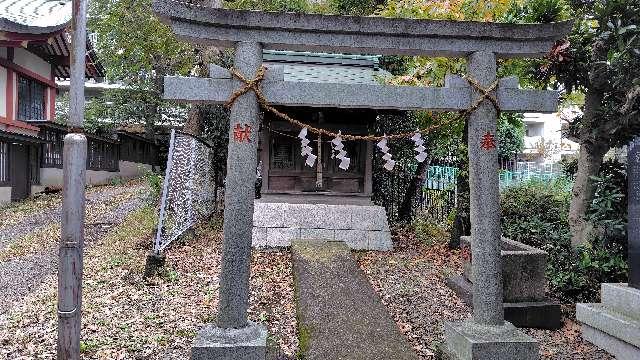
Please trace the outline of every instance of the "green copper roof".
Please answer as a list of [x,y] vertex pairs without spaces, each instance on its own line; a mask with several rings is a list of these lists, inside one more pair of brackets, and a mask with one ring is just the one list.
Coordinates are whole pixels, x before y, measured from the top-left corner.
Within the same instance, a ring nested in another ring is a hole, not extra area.
[[285,51],[264,51],[264,61],[268,64],[277,64],[283,67],[286,81],[330,83],[373,84],[380,84],[380,78],[389,74],[379,68],[379,56],[334,54],[326,53],[297,52]]

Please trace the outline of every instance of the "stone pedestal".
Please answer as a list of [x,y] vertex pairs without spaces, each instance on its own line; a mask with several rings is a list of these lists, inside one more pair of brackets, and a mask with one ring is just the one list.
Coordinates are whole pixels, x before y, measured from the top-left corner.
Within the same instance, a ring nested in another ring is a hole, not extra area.
[[510,360],[514,359],[523,360],[533,360],[538,359],[539,346],[536,340],[518,331],[516,327],[506,321],[503,326],[495,326],[481,325],[471,321],[463,321],[465,322],[445,323],[444,328],[446,343],[446,353],[454,360],[469,360],[473,359]]
[[383,207],[371,205],[346,205],[269,202],[256,200],[253,221],[253,247],[289,247],[293,239],[343,241],[353,250],[372,250],[387,251],[392,249],[392,241],[386,213]]
[[249,322],[246,327],[239,329],[224,329],[211,325],[205,326],[198,334],[192,347],[191,354],[191,360],[264,360],[266,356],[266,349],[267,331],[265,327],[254,323]]
[[164,267],[166,260],[166,256],[161,253],[150,252],[147,256],[144,273],[144,278],[149,278],[154,276],[158,274],[160,270]]
[[[502,262],[503,296],[503,303],[505,319],[517,327],[532,328],[557,329],[561,327],[561,313],[560,304],[547,298],[545,294],[546,277],[545,272],[547,261],[547,252],[502,237],[502,248],[501,252]],[[468,305],[473,306],[473,298],[472,289],[473,277],[471,259],[467,259],[463,265],[464,271],[462,276],[457,276],[447,279],[447,284]],[[471,237],[461,237],[461,247],[468,250],[471,246]]]
[[588,341],[603,349],[613,355],[619,360],[631,360],[640,359],[640,290],[630,287],[626,284],[602,284],[602,303],[594,304],[576,304],[576,319],[582,323],[583,337]]

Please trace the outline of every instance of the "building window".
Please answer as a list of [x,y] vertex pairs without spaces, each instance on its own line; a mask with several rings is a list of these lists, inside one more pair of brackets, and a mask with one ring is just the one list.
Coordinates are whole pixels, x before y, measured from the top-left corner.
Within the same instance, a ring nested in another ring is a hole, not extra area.
[[18,119],[23,120],[46,120],[45,115],[45,91],[46,87],[42,84],[26,77],[18,76]]
[[40,148],[37,146],[30,146],[29,157],[30,155],[29,167],[30,165],[30,179],[32,185],[40,185]]
[[9,151],[8,144],[4,142],[0,142],[0,184],[6,184],[10,181],[9,174]]
[[64,137],[64,133],[52,130],[46,129],[48,130],[43,130],[43,134],[41,136],[47,142],[42,145],[42,167],[47,168],[62,168],[63,162],[63,153]]
[[87,170],[118,172],[119,168],[119,153],[116,145],[96,139],[88,139]]

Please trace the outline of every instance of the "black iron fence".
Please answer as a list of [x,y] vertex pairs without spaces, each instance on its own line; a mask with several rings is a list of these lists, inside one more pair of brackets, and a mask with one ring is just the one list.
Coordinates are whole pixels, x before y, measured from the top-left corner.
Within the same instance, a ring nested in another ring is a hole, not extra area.
[[[433,160],[426,171],[424,179],[421,183],[412,201],[410,210],[412,217],[417,215],[426,216],[435,222],[445,224],[451,216],[456,206],[457,194],[457,186],[456,182],[458,173],[454,158]],[[406,195],[410,185],[416,175],[417,165],[399,163],[393,172],[381,172],[376,175],[375,182],[374,201],[385,208],[390,222],[397,222],[399,218],[400,208],[405,200]]]
[[[158,164],[158,154],[157,145],[144,138],[132,134],[120,133],[118,135],[119,140],[87,134],[87,169],[90,170],[115,172],[119,170],[119,160],[152,165]],[[41,127],[40,136],[45,141],[41,146],[41,150],[40,163],[42,168],[62,168],[63,164],[63,158],[64,136],[68,133],[65,127],[54,124],[48,124]]]

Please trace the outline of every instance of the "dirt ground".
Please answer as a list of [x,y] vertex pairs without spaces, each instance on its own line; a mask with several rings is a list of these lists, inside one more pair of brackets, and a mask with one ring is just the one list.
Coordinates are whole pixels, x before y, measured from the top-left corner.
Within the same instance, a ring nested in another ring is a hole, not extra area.
[[[146,189],[143,184],[90,189],[87,223],[88,245],[85,252],[82,359],[185,359],[198,329],[214,320],[217,307],[222,236],[220,222],[214,220],[199,227],[193,234],[168,249],[166,266],[160,275],[150,280],[142,279],[145,260],[155,228],[157,209],[143,200]],[[0,209],[0,267],[17,267],[15,271],[4,270],[15,280],[0,280],[0,295],[7,299],[0,310],[0,359],[50,359],[55,357],[56,325],[56,244],[59,234],[59,195],[48,195],[44,197]],[[444,279],[461,271],[462,258],[459,251],[451,251],[442,245],[425,245],[406,233],[396,234],[393,252],[357,252],[354,256],[401,331],[422,359],[435,359],[442,348],[442,322],[461,320],[470,316],[470,310],[445,284]],[[294,359],[298,348],[291,257],[289,249],[253,251],[251,283],[250,319],[268,326],[272,359]],[[613,359],[581,339],[579,325],[565,318],[563,329],[555,331],[524,330],[540,342],[542,359]]]

